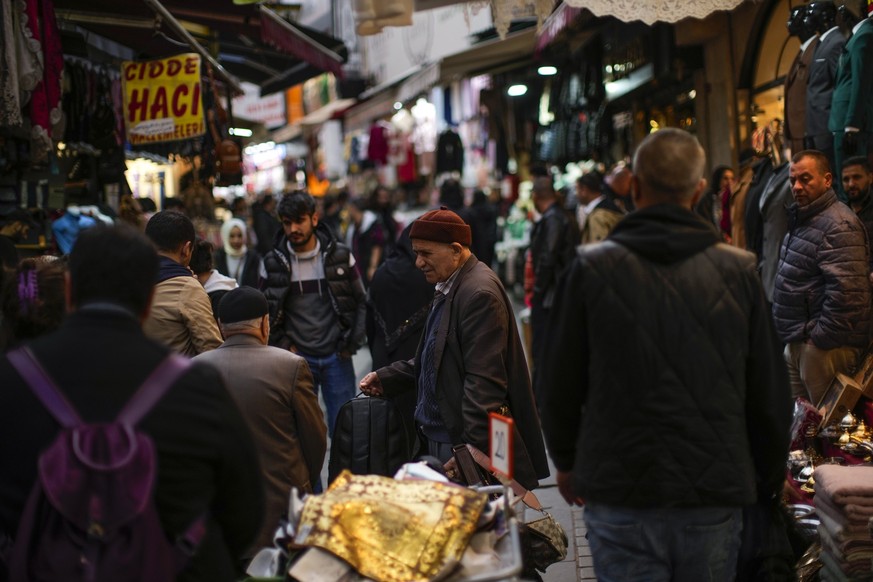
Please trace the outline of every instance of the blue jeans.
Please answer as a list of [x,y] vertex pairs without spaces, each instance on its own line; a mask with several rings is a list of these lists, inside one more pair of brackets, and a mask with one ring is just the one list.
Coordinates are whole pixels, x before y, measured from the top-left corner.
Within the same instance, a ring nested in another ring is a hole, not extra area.
[[668,582],[732,582],[735,578],[743,521],[741,508],[673,508],[637,509],[586,503],[584,515],[595,573],[599,582]]
[[356,387],[354,367],[351,358],[342,358],[337,353],[326,356],[314,356],[303,353],[298,353],[305,358],[312,374],[316,391],[320,390],[327,409],[327,422],[330,436],[332,439],[338,412],[341,406],[356,396]]

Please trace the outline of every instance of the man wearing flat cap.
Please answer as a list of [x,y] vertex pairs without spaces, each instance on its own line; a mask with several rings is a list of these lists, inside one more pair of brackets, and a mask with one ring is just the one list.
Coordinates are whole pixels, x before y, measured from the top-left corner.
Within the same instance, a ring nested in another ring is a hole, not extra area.
[[258,451],[265,486],[266,504],[265,519],[252,553],[263,547],[272,547],[272,537],[280,519],[286,512],[291,487],[310,494],[319,478],[326,451],[326,427],[313,384],[313,379],[305,359],[289,351],[267,345],[269,334],[268,303],[262,292],[250,287],[240,287],[229,292],[222,298],[218,308],[219,325],[226,341],[216,349],[196,356],[195,360],[207,362],[218,370],[252,431]]
[[470,252],[471,230],[457,214],[444,208],[428,212],[413,223],[410,233],[417,266],[436,287],[435,297],[415,357],[382,368],[365,376],[360,385],[365,394],[391,396],[413,388],[417,389],[416,424],[421,436],[423,451],[446,462],[452,459],[452,445],[469,444],[488,452],[489,436],[488,413],[498,411],[513,416],[514,477],[529,490],[549,474],[539,420],[534,403],[529,374],[511,304],[497,276]]

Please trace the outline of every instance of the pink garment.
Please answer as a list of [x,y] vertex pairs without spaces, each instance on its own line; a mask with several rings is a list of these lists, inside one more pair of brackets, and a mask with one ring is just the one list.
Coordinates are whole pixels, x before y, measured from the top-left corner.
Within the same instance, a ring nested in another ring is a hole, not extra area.
[[720,195],[720,201],[722,210],[720,222],[720,228],[723,234],[729,237],[732,231],[731,218],[731,210],[730,206],[731,198],[731,192],[729,188],[726,188]]
[[415,181],[417,177],[416,172],[416,162],[412,144],[408,137],[404,137],[401,145],[404,161],[397,166],[398,180],[402,183],[410,183]]
[[53,147],[53,136],[63,120],[62,101],[63,55],[60,40],[60,35],[55,16],[54,8],[51,0],[27,0],[24,12],[27,17],[27,25],[34,40],[40,43],[43,56],[43,68],[42,77],[33,91],[29,105],[29,114],[31,121],[33,146],[32,157],[36,163],[44,163]]
[[367,154],[369,160],[383,164],[387,162],[389,150],[389,143],[387,129],[383,125],[376,123],[371,126]]

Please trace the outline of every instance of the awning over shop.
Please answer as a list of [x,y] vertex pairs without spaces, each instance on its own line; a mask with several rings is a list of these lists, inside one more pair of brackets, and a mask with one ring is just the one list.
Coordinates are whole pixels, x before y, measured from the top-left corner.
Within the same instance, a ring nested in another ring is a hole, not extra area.
[[440,63],[434,63],[427,66],[417,73],[411,76],[401,83],[398,89],[396,98],[400,103],[405,103],[413,99],[418,95],[427,91],[440,81]]
[[[191,49],[216,54],[217,62],[228,74],[216,73],[233,86],[235,77],[259,85],[263,94],[280,91],[326,71],[337,73],[347,58],[347,51],[342,41],[299,25],[287,22],[271,10],[256,4],[237,5],[228,0],[54,0],[58,20],[74,21],[78,27],[120,44],[133,48],[139,58],[161,58]],[[199,50],[192,43],[199,45]]]
[[532,61],[536,38],[536,31],[534,27],[530,27],[517,32],[510,33],[502,40],[495,38],[482,42],[462,52],[445,57],[440,64],[440,74],[441,82],[450,82],[462,77],[488,73],[496,73]]

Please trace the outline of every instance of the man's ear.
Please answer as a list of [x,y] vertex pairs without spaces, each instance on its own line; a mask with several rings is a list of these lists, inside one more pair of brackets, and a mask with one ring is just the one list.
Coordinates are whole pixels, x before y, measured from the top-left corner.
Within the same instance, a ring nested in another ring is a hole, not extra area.
[[270,329],[269,314],[265,314],[262,319],[261,324],[261,329],[260,329],[264,343],[268,343],[270,335]]
[[639,183],[639,178],[635,175],[631,177],[630,191],[631,199],[636,207],[638,206],[640,201],[641,191]]
[[707,184],[707,180],[703,178],[699,182],[690,202],[690,207],[693,211],[703,194],[706,188]]

